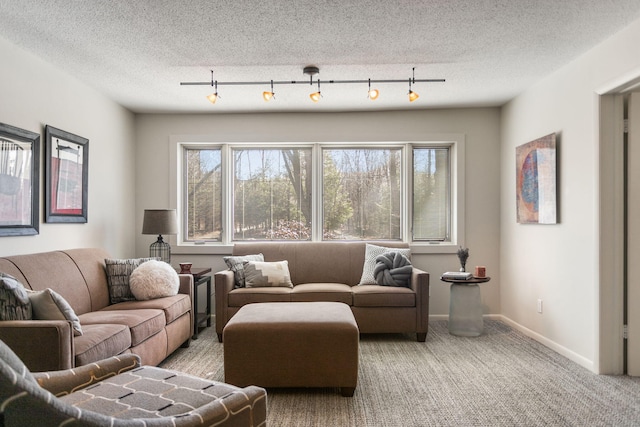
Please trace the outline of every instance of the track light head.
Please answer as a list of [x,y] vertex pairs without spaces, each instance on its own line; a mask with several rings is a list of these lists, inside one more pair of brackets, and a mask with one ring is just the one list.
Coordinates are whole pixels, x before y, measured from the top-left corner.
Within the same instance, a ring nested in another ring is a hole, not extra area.
[[264,101],[268,102],[269,101],[272,99],[275,99],[275,94],[273,90],[273,80],[271,80],[271,91],[264,91],[262,96],[263,96]]
[[379,94],[379,90],[377,89],[372,89],[371,86],[371,79],[369,79],[368,83],[369,87],[368,92],[368,98],[372,100],[376,100],[378,98]]
[[320,91],[316,91],[318,92],[311,93],[309,96],[311,100],[315,103],[319,102],[319,101],[322,96]]
[[208,94],[206,98],[214,105],[219,97],[218,92],[217,94],[217,90],[215,93],[209,95]]
[[418,99],[419,97],[419,95],[415,92],[411,90],[410,90],[408,94],[409,98],[409,101],[412,102]]

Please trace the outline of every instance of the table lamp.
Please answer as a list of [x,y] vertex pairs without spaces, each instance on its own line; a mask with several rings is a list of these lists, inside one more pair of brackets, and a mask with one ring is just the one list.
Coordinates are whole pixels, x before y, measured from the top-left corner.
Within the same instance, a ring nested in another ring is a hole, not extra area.
[[150,257],[160,257],[162,261],[170,263],[171,259],[171,249],[170,244],[164,241],[162,235],[177,234],[177,218],[175,209],[145,209],[144,213],[142,234],[158,234],[157,240],[150,245]]

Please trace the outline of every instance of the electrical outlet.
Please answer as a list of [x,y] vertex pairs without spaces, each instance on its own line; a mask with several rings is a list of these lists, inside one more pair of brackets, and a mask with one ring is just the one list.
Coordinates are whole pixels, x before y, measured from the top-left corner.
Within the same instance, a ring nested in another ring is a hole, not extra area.
[[537,312],[541,314],[543,311],[543,303],[542,299],[538,299],[537,302]]

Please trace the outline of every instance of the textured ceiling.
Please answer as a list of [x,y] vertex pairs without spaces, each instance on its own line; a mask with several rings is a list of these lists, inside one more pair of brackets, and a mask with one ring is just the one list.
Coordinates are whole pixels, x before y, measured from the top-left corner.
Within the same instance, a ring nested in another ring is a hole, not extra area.
[[[277,0],[272,1],[214,0],[0,0],[0,36],[77,77],[134,112],[256,112],[279,111],[360,111],[472,106],[499,106],[640,17],[640,0],[439,0],[431,1]],[[408,79],[414,66],[416,79],[446,78],[446,83],[416,83],[412,88],[422,96],[410,105],[407,100],[408,84],[376,84],[382,93],[376,101],[367,100],[366,85],[321,85],[323,99],[315,105],[308,99],[309,85],[275,86],[276,100],[266,104],[260,94],[269,87],[219,86],[220,100],[213,106],[204,97],[213,91],[210,86],[180,86],[180,82],[209,81],[212,68],[218,81],[305,80],[301,70],[306,64],[320,67],[320,81],[358,79]]]

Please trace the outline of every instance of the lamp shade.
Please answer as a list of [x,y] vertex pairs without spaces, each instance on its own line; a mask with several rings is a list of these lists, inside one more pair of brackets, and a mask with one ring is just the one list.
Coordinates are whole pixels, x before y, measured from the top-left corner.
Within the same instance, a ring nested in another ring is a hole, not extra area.
[[146,209],[144,213],[142,234],[168,235],[173,234],[177,234],[178,230],[176,211],[175,209]]

